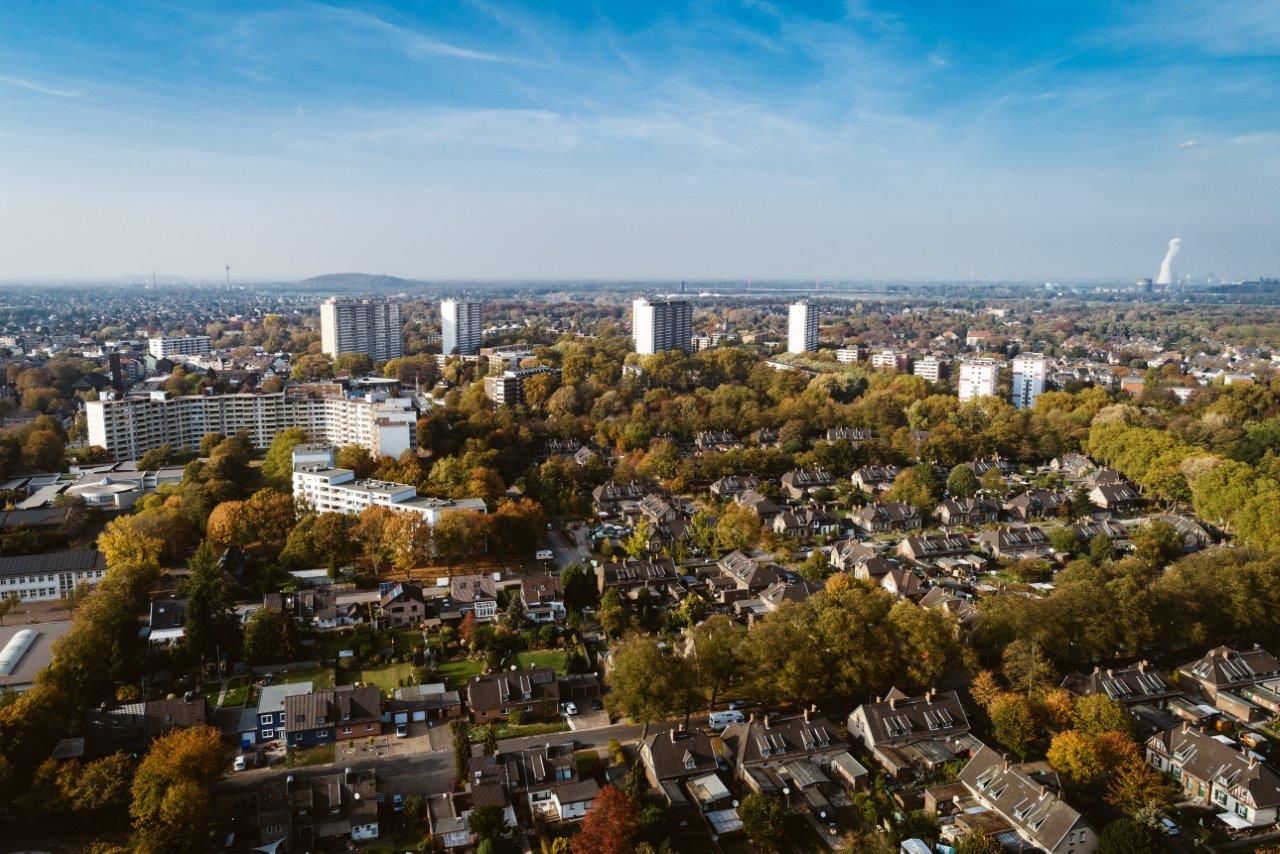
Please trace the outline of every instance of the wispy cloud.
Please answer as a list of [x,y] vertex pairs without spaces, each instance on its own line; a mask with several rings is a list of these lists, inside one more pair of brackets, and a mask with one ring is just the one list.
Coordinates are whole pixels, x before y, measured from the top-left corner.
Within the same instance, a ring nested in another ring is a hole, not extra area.
[[1178,149],[1189,149],[1198,147],[1202,144],[1197,138],[1190,138],[1178,144]]
[[83,94],[82,90],[66,89],[46,85],[20,77],[5,75],[0,75],[0,82],[15,87],[50,96],[62,98],[81,98]]

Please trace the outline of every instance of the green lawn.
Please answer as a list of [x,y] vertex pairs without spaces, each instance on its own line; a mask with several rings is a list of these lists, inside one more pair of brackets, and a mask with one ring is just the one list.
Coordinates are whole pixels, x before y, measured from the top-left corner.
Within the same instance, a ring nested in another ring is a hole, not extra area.
[[410,664],[390,664],[374,667],[351,670],[343,669],[344,683],[362,682],[377,686],[381,691],[384,697],[389,697],[400,684],[400,680],[407,678],[412,678],[414,667]]
[[566,650],[556,649],[550,650],[540,650],[522,651],[517,654],[517,663],[523,669],[535,667],[553,667],[558,675],[562,675],[565,671],[565,665],[567,658]]
[[227,693],[224,702],[224,706],[241,706],[245,705],[249,695],[250,688],[248,682],[242,679],[236,679],[229,682]]
[[318,669],[304,670],[275,674],[272,684],[290,684],[311,681],[315,690],[333,687],[333,669],[329,667],[323,667]]
[[[562,720],[550,722],[515,725],[497,723],[496,732],[498,739],[516,738],[557,733],[568,731],[568,724]],[[473,741],[483,743],[487,726],[475,726],[470,731],[470,736]]]
[[288,751],[285,763],[286,767],[299,767],[329,764],[336,762],[336,748],[334,744],[320,745],[310,748],[296,748]]
[[481,675],[483,671],[483,661],[467,659],[442,662],[437,668],[438,672],[445,678],[448,688],[459,690],[465,689],[467,683],[473,675]]

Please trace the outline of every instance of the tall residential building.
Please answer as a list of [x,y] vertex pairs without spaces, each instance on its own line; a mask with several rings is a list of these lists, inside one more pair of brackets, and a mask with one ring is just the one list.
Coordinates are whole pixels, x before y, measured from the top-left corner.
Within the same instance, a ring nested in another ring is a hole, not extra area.
[[934,356],[929,355],[916,360],[913,367],[913,374],[932,382],[938,382],[943,375],[943,366],[941,361]]
[[376,363],[403,356],[403,338],[399,301],[393,298],[329,298],[320,305],[322,351],[334,358],[344,353],[365,353]]
[[961,362],[958,384],[958,395],[961,403],[976,398],[995,395],[998,377],[999,362],[985,360],[966,360]]
[[887,349],[871,354],[871,367],[878,369],[890,369],[904,373],[909,367],[909,353]]
[[633,301],[633,336],[636,352],[643,355],[649,355],[669,350],[681,349],[687,352],[692,352],[692,309],[687,301],[675,300],[649,301],[643,297]]
[[560,369],[547,366],[539,366],[530,368],[507,370],[500,374],[487,376],[482,380],[486,394],[495,404],[517,405],[525,402],[525,382],[528,378],[542,374],[552,374],[558,382],[561,373]]
[[171,396],[161,390],[143,397],[90,401],[85,404],[89,443],[103,448],[118,460],[136,459],[146,451],[167,444],[176,452],[197,451],[204,434],[215,433],[231,436],[245,429],[254,448],[267,448],[278,432],[291,426],[305,429],[313,440],[340,446],[357,443],[376,456],[398,457],[415,443],[416,413],[406,398],[373,399],[372,395],[362,398],[348,398],[340,394],[320,395],[290,391],[267,394],[247,394]]
[[1020,409],[1032,407],[1036,399],[1043,391],[1046,377],[1046,358],[1040,354],[1023,354],[1015,358],[1012,363],[1012,382],[1011,401],[1015,407]]
[[448,299],[441,301],[442,355],[477,355],[482,344],[481,305],[480,301]]
[[157,358],[164,358],[176,355],[190,356],[210,354],[211,350],[211,337],[204,335],[194,336],[160,336],[149,339],[148,345],[150,354]]
[[818,343],[818,320],[817,311],[811,308],[806,301],[797,301],[789,306],[788,331],[788,353],[798,353],[816,351]]

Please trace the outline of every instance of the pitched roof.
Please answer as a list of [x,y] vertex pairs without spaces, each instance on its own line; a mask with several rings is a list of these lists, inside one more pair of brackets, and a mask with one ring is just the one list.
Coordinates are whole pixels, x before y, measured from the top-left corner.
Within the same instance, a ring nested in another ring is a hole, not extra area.
[[911,697],[895,688],[882,700],[859,707],[866,719],[871,743],[876,746],[909,744],[917,741],[942,739],[966,734],[969,730],[969,723],[963,705],[955,691],[933,692]]
[[1053,851],[1067,834],[1084,821],[1080,814],[1058,795],[1035,781],[1024,771],[987,746],[982,745],[960,772],[958,778],[974,795],[1018,829],[1020,833],[1046,850]]
[[0,557],[0,577],[16,576],[47,573],[54,574],[65,572],[81,572],[106,569],[106,563],[101,553],[90,549],[74,549],[43,554]]
[[1153,735],[1147,742],[1148,746],[1170,758],[1191,775],[1201,780],[1220,783],[1226,789],[1242,788],[1248,792],[1255,808],[1264,809],[1280,805],[1280,777],[1270,766],[1247,755],[1215,737],[1187,724]]
[[321,728],[352,721],[378,720],[381,713],[381,702],[379,688],[371,686],[342,686],[284,698],[285,718],[285,729],[291,733]]
[[651,734],[642,744],[647,763],[658,780],[676,779],[716,770],[717,764],[710,738],[700,730],[691,731],[674,728],[670,730]]
[[559,701],[558,685],[553,668],[531,668],[472,677],[467,686],[467,703],[474,710],[488,710],[510,705],[516,705],[546,701]]
[[733,753],[738,767],[796,759],[827,752],[847,750],[847,744],[838,731],[822,716],[805,713],[787,718],[765,716],[728,725],[721,736]]
[[1259,647],[1250,650],[1240,651],[1224,645],[1210,650],[1201,658],[1180,667],[1179,671],[1210,687],[1228,686],[1249,684],[1280,675],[1280,661],[1266,650]]

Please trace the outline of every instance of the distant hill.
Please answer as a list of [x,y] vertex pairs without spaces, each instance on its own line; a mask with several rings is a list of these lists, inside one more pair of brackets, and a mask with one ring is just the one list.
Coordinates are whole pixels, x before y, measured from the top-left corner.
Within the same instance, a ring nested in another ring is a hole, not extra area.
[[381,292],[396,291],[419,286],[425,283],[383,274],[349,273],[331,273],[308,278],[298,283],[301,287],[347,291],[362,290]]

